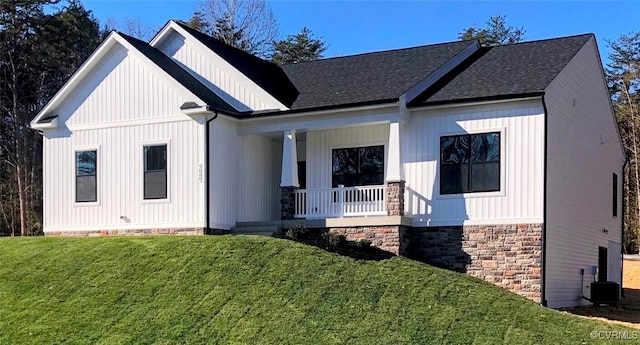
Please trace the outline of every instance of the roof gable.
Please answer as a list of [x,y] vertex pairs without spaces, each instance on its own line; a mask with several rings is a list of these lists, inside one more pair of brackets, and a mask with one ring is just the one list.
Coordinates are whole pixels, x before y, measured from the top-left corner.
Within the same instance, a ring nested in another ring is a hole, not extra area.
[[119,34],[138,50],[186,88],[206,103],[210,107],[223,113],[232,115],[238,113],[235,109],[216,94],[191,74],[162,52],[145,42],[124,34]]
[[465,63],[461,65],[455,72],[444,78],[433,87],[415,100],[411,105],[445,103],[496,98],[509,98],[538,95],[542,94],[546,88],[593,35],[589,34],[575,36],[519,43],[493,47],[485,47],[481,49]]
[[290,109],[294,110],[299,109],[320,108],[329,106],[363,104],[374,102],[391,101],[397,100],[400,96],[424,79],[466,48],[476,41],[460,41],[454,42],[423,46],[411,48],[378,52],[306,62],[282,66],[289,78],[301,93]]
[[208,35],[198,31],[180,22],[175,21],[174,23],[209,49],[215,53],[273,97],[285,106],[289,108],[298,96],[298,91],[280,67],[272,62],[266,61],[248,53],[224,43]]
[[103,59],[107,57],[112,47],[118,44],[129,50],[133,49],[138,52],[161,71],[167,74],[197,98],[192,100],[205,103],[213,109],[227,114],[236,114],[235,109],[222,100],[205,86],[169,58],[144,42],[117,32],[112,32],[90,56],[43,108],[31,122],[31,126],[37,129],[52,128],[50,119],[56,118],[57,114],[51,113],[68,98],[73,96],[73,91],[91,74],[93,70],[101,64]]

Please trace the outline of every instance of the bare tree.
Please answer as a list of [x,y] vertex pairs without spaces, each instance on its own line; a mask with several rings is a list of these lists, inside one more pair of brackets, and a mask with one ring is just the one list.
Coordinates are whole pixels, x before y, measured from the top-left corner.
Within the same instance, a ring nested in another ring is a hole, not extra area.
[[607,67],[607,77],[618,124],[625,149],[625,153],[629,159],[624,191],[627,208],[624,212],[625,226],[625,249],[636,251],[640,240],[640,146],[640,104],[640,32],[633,32],[628,34],[624,34],[614,41],[608,41],[608,45],[611,50],[609,57],[610,62]]
[[201,26],[201,29],[206,29],[206,33],[228,44],[264,58],[269,57],[272,47],[272,42],[276,41],[278,36],[278,24],[273,13],[264,0],[201,0],[198,11],[193,15],[206,24]]
[[150,39],[154,36],[155,31],[152,27],[143,22],[140,18],[124,17],[123,19],[119,20],[111,17],[106,20],[104,27],[104,31],[118,30],[119,31],[130,36],[146,41]]

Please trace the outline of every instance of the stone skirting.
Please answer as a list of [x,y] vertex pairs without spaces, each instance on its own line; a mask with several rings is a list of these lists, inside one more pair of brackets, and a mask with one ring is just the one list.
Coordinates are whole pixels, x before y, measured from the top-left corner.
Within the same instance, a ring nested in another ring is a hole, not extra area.
[[338,235],[344,235],[348,241],[370,240],[373,246],[397,255],[401,254],[405,249],[407,245],[406,226],[398,225],[391,226],[383,226],[353,227],[329,228],[330,233]]
[[387,199],[386,203],[387,213],[388,216],[404,216],[404,205],[405,181],[399,181],[397,182],[387,182]]
[[451,226],[416,228],[409,229],[407,233],[409,245],[405,255],[434,265],[465,273],[484,280],[526,297],[536,302],[540,302],[541,292],[542,232],[542,224],[513,224],[509,225]]
[[296,187],[280,187],[281,191],[281,201],[280,199],[281,207],[281,220],[289,220],[294,219],[295,211],[295,193]]
[[[44,233],[45,236],[64,237],[90,237],[113,236],[145,236],[168,235],[177,235],[188,236],[205,235],[205,228],[165,228],[163,229],[130,229],[108,230],[82,231],[48,231]],[[217,230],[209,229],[214,231],[213,234]]]

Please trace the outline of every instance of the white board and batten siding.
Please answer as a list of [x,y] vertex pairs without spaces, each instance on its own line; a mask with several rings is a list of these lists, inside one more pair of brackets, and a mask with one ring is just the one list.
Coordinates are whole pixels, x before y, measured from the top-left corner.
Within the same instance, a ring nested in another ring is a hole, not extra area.
[[210,123],[210,134],[211,138],[209,144],[210,166],[210,212],[209,217],[210,227],[220,229],[229,229],[235,226],[236,222],[244,222],[280,219],[280,187],[279,189],[282,149],[282,142],[264,136],[252,135],[240,136],[236,134],[236,122],[221,116]]
[[[116,45],[104,61],[74,92],[73,96],[51,112],[59,115],[62,125],[58,129],[44,131],[44,232],[55,231],[169,228],[176,227],[204,227],[204,193],[201,166],[204,162],[204,125],[179,113],[180,104],[194,99],[194,95],[179,86],[161,71],[155,69],[142,57]],[[168,200],[143,200],[143,144],[168,143]],[[97,149],[97,187],[98,201],[94,203],[75,203],[75,150]]]
[[[405,124],[402,150],[407,188],[405,200],[406,215],[413,218],[413,226],[428,226],[492,224],[542,223],[543,219],[544,119],[542,103],[538,100],[514,101],[484,105],[435,109],[412,112],[410,123]],[[471,193],[453,195],[441,195],[439,190],[440,178],[439,170],[440,140],[442,136],[490,132],[500,132],[501,187],[499,192]]]
[[[547,88],[545,98],[548,111],[548,128],[547,237],[546,298],[550,307],[566,307],[580,304],[580,268],[585,270],[584,295],[589,296],[589,284],[592,280],[591,266],[598,266],[598,247],[608,247],[610,261],[621,259],[620,254],[622,203],[622,167],[624,159],[615,124],[595,42],[592,38]],[[618,174],[617,217],[613,217],[613,190],[612,185],[613,173]],[[620,273],[611,270],[619,270],[620,264],[609,262],[609,280],[620,282]]]
[[306,133],[306,150],[305,155],[307,167],[307,189],[324,189],[332,187],[332,150],[340,148],[374,146],[381,145],[385,145],[385,157],[387,157],[387,152],[389,133],[389,124],[381,124],[379,125],[364,125],[356,127],[351,127],[317,130],[311,130]]
[[184,35],[172,29],[166,34],[167,36],[157,43],[156,47],[170,57],[177,61],[197,78],[215,92],[219,96],[239,111],[274,109],[285,109],[287,108],[230,64],[189,34]]
[[[406,216],[413,217],[413,226],[425,226],[490,224],[542,223],[543,189],[543,158],[544,120],[542,103],[538,100],[505,102],[498,104],[417,111],[412,113],[408,122],[403,125],[401,139],[402,154],[407,190],[405,196]],[[439,181],[439,167],[440,137],[448,135],[491,132],[501,132],[501,188],[499,192],[441,196],[438,189]],[[332,168],[332,150],[338,148],[385,145],[385,169],[387,168],[389,131],[389,123],[330,129],[311,130],[306,133],[307,189],[331,188]]]
[[66,126],[73,130],[94,127],[99,124],[107,123],[111,125],[131,125],[131,121],[155,119],[180,116],[180,106],[187,101],[194,101],[198,98],[184,89],[184,87],[163,72],[156,66],[149,62],[138,52],[129,52],[121,45],[115,44],[103,59],[82,82],[68,99],[57,109],[49,113],[59,115]]

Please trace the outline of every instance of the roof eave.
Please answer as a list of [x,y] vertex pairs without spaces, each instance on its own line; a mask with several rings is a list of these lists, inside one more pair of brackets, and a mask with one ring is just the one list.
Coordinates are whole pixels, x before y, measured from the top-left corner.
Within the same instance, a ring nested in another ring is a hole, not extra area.
[[295,115],[306,113],[310,113],[321,112],[331,110],[346,110],[350,111],[352,110],[356,111],[361,107],[366,108],[370,106],[384,106],[382,105],[396,106],[400,98],[388,98],[390,99],[385,99],[362,102],[340,104],[336,105],[321,106],[315,107],[280,111],[268,112],[256,114],[254,113],[246,113],[242,114],[237,118],[244,120],[244,119],[261,118],[274,116]]
[[35,122],[35,121],[30,124],[30,128],[37,130],[54,129],[58,127],[58,116],[54,116],[56,117],[53,117],[49,120],[45,122],[46,121],[39,120],[39,122]]
[[448,105],[455,106],[470,105],[480,103],[488,103],[510,101],[532,99],[537,99],[545,95],[545,90],[527,93],[500,95],[482,97],[464,98],[448,100],[424,102],[420,104],[407,105],[407,108],[411,110],[418,110],[421,108],[427,108],[437,106],[443,106]]

